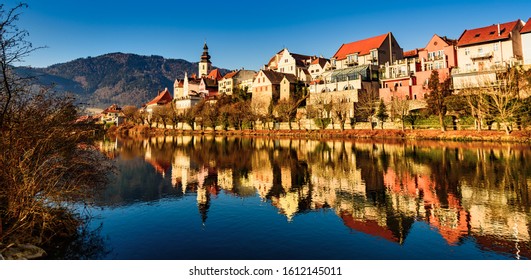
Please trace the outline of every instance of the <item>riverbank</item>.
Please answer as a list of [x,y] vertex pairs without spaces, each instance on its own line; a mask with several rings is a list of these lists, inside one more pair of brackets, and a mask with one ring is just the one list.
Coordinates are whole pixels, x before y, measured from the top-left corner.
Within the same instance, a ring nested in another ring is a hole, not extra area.
[[417,129],[413,130],[409,129],[404,130],[394,129],[355,129],[335,130],[330,129],[322,130],[269,130],[265,129],[247,130],[192,130],[153,128],[146,126],[128,124],[116,127],[112,127],[107,130],[107,135],[112,136],[145,137],[180,135],[198,135],[245,136],[282,137],[287,137],[313,139],[396,139],[422,140],[463,141],[507,142],[524,143],[531,143],[531,130],[514,131],[508,136],[504,131],[488,130],[479,131],[473,130],[449,130],[444,132],[440,130],[432,129]]

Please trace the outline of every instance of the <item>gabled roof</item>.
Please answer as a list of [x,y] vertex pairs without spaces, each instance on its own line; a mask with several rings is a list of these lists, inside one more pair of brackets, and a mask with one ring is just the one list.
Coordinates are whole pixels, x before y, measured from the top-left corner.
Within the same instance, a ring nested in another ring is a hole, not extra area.
[[239,70],[235,71],[233,71],[226,74],[223,78],[224,79],[228,79],[232,78],[239,73]]
[[389,34],[390,33],[388,33],[374,37],[342,45],[338,50],[333,57],[338,60],[346,59],[347,55],[352,54],[358,53],[360,55],[365,55],[369,54],[371,50],[379,48],[383,43]]
[[174,87],[177,87],[182,88],[184,84],[184,81],[182,80],[178,80],[176,79],[174,83]]
[[458,41],[459,40],[453,39],[451,39],[446,36],[440,37],[442,36],[435,35],[437,36],[447,43],[449,45],[457,45]]
[[215,69],[211,71],[207,76],[207,78],[212,79],[218,81],[222,79],[224,77],[222,77],[220,72],[219,69]]
[[122,111],[122,110],[118,105],[114,104],[110,106],[103,110],[101,114],[114,113],[118,113]]
[[267,65],[269,68],[274,69],[272,68],[276,69],[277,64],[274,68],[272,65],[273,63],[278,64],[278,60],[281,55],[282,57],[283,52],[287,49],[283,48],[285,49],[280,50],[278,53],[273,56],[272,56]]
[[146,104],[147,105],[155,105],[153,104],[163,105],[168,103],[172,101],[173,99],[170,93],[166,87],[164,91],[159,92],[157,96]]
[[297,81],[296,75],[278,72],[271,70],[261,70],[267,78],[272,84],[280,84],[280,83],[285,76],[290,82],[296,83]]
[[[509,39],[511,31],[513,31],[518,24],[520,20],[515,21],[501,24],[495,24],[490,26],[473,29],[469,30],[465,30],[459,39],[457,46],[463,46],[476,44],[489,42],[494,41]],[[499,34],[497,33],[499,29]]]
[[297,67],[298,66],[303,67],[307,66],[307,61],[313,59],[313,56],[303,55],[294,53],[290,53],[291,56],[295,59]]
[[329,62],[329,60],[324,58],[318,57],[319,58],[315,58],[311,63],[312,65],[317,64],[318,64],[322,67],[320,68],[324,68],[327,62]]
[[521,30],[520,33],[522,34],[531,32],[531,18],[529,18],[525,25]]
[[211,88],[217,88],[217,80],[206,77],[206,78],[201,79],[204,81],[206,87]]

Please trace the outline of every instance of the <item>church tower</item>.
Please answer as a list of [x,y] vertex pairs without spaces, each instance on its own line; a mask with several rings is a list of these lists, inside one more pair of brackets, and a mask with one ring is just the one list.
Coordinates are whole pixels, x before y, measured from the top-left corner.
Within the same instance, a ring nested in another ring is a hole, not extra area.
[[206,41],[203,48],[203,53],[201,56],[201,60],[199,63],[199,77],[207,76],[211,69],[211,63],[210,59],[211,57],[208,52],[208,47],[206,43]]

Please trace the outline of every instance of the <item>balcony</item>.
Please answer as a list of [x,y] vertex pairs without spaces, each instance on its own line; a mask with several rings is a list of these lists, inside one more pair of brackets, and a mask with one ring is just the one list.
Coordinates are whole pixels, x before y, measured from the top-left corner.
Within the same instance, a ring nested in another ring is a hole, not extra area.
[[433,61],[442,60],[446,58],[444,55],[437,55],[435,56],[428,56],[428,61]]
[[475,55],[471,55],[470,58],[473,60],[488,59],[493,57],[493,52],[488,52],[486,53],[479,53]]

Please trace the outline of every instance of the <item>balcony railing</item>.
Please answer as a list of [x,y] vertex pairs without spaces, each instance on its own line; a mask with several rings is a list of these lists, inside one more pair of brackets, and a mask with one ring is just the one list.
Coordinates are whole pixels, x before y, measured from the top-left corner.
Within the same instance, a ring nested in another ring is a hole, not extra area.
[[475,55],[471,55],[470,58],[473,60],[481,59],[485,59],[493,57],[493,52],[489,52],[485,53],[479,53]]
[[504,62],[504,64],[498,65],[493,65],[490,67],[485,67],[484,69],[480,70],[476,68],[465,69],[461,68],[453,68],[451,72],[452,75],[463,74],[473,73],[492,72],[503,72],[507,70],[507,66]]

